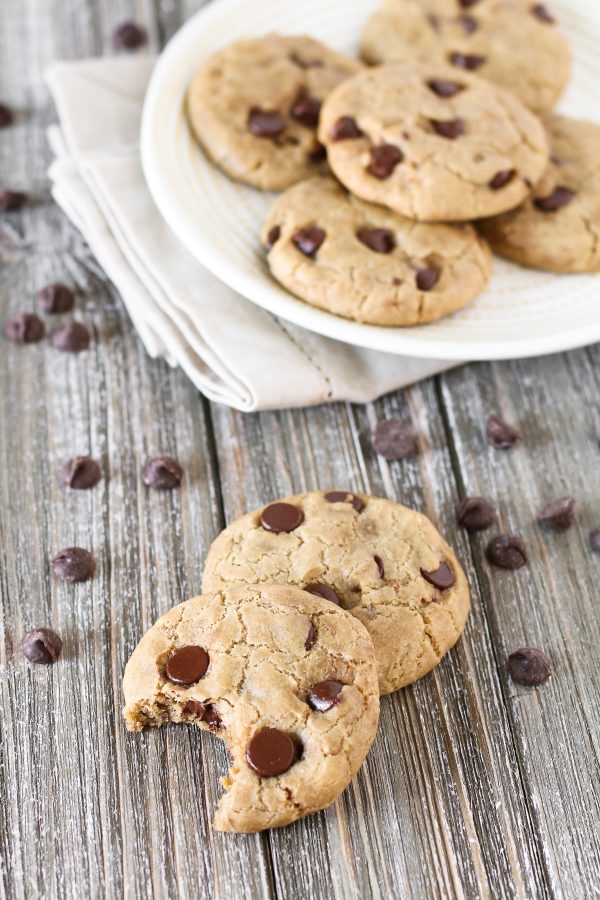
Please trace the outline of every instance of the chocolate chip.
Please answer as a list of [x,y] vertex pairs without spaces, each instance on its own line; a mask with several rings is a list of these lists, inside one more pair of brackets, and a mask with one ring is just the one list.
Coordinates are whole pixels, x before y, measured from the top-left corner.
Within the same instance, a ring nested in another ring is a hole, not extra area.
[[272,227],[269,231],[267,236],[267,240],[265,244],[265,248],[268,253],[277,241],[278,241],[281,235],[281,227],[278,225]]
[[342,683],[332,680],[326,680],[317,683],[310,689],[307,700],[308,705],[315,711],[326,712],[330,710],[340,702],[340,694],[344,686]]
[[12,111],[6,104],[0,103],[0,128],[4,128],[10,126],[14,120],[14,116]]
[[262,777],[272,777],[281,775],[290,769],[297,760],[298,754],[296,743],[287,733],[275,728],[264,728],[253,736],[247,746],[245,757],[250,767]]
[[478,28],[478,23],[476,19],[471,16],[466,15],[462,15],[457,17],[456,21],[463,29],[466,34],[471,34],[475,32]]
[[71,583],[85,582],[93,576],[95,568],[95,562],[93,557],[87,550],[77,547],[63,548],[52,560],[52,568],[55,575],[62,580]]
[[318,68],[323,68],[324,62],[318,59],[306,60],[301,59],[295,52],[291,53],[289,58],[293,62],[299,67],[303,69]]
[[398,164],[403,161],[404,155],[402,151],[394,145],[388,144],[384,144],[371,148],[370,157],[370,162],[367,169],[372,175],[382,180],[387,179],[392,173]]
[[56,314],[68,312],[73,309],[75,301],[75,295],[71,288],[62,283],[52,283],[41,289],[36,296],[37,305],[41,312],[49,314]]
[[465,124],[463,118],[458,118],[451,120],[430,120],[432,126],[438,135],[447,139],[453,140],[464,134],[465,128]]
[[183,709],[184,714],[192,716],[196,718],[202,719],[204,715],[205,711],[205,705],[201,701],[193,700],[188,700]]
[[100,467],[96,461],[90,457],[86,456],[78,456],[66,462],[61,471],[61,479],[63,484],[68,487],[79,490],[92,488],[100,481],[102,473]]
[[315,596],[333,603],[341,607],[342,606],[342,602],[339,596],[330,586],[319,583],[312,583],[305,586],[303,590]]
[[482,56],[472,54],[452,53],[449,58],[451,63],[455,66],[464,70],[473,71],[481,67],[485,63],[486,58]]
[[147,39],[147,33],[144,28],[132,21],[126,21],[116,27],[113,33],[113,44],[116,48],[123,49],[135,49],[146,43]]
[[221,717],[216,708],[211,704],[206,704],[205,711],[201,719],[206,723],[211,731],[217,731],[221,729],[223,725]]
[[490,415],[487,422],[487,430],[489,441],[495,449],[507,450],[513,447],[522,440],[521,435],[512,427],[494,415]]
[[548,24],[554,24],[555,20],[543,4],[536,4],[531,7],[531,12],[541,21]]
[[311,620],[307,636],[304,647],[306,651],[310,650],[314,645],[317,639],[318,631],[316,627]]
[[321,101],[316,98],[311,96],[302,90],[291,107],[290,114],[295,120],[308,127],[314,128],[318,125],[321,106]]
[[314,257],[326,238],[326,232],[317,226],[311,226],[300,230],[293,235],[292,240],[294,244],[298,249],[302,253],[310,258]]
[[266,507],[262,512],[260,518],[260,523],[263,529],[275,533],[288,533],[294,531],[304,520],[304,515],[302,510],[297,506],[284,502],[275,502]]
[[351,504],[355,511],[360,513],[364,507],[364,501],[357,495],[352,493],[341,491],[332,491],[325,493],[324,498],[327,502],[333,503],[340,502],[346,502]]
[[537,517],[537,523],[560,529],[568,529],[574,521],[576,502],[575,498],[569,496],[565,496],[549,504],[541,511]]
[[46,664],[50,664],[56,662],[60,655],[62,650],[62,641],[59,635],[55,631],[45,628],[36,628],[26,633],[22,639],[20,646],[21,651],[28,661],[35,663]]
[[419,290],[427,292],[433,289],[440,279],[441,273],[439,267],[429,266],[418,269],[416,275],[416,284]]
[[347,116],[342,116],[333,125],[331,136],[334,142],[351,139],[355,139],[363,137],[364,133],[357,124],[354,118]]
[[180,485],[183,477],[183,470],[176,459],[166,456],[152,458],[144,466],[142,472],[142,479],[147,486],[158,490],[172,490]]
[[175,650],[166,663],[165,672],[167,679],[173,683],[185,686],[194,684],[204,677],[209,665],[209,654],[203,647],[188,645]]
[[398,419],[392,419],[379,420],[373,428],[371,435],[372,444],[377,454],[388,460],[406,459],[416,453],[416,438],[412,426]]
[[393,232],[387,229],[381,228],[361,228],[356,233],[358,240],[374,252],[381,253],[390,253],[395,247],[395,240]]
[[547,680],[553,672],[553,665],[551,659],[543,652],[533,648],[526,647],[518,650],[509,655],[507,665],[510,676],[516,683],[527,686],[538,686]]
[[490,501],[485,498],[477,496],[472,496],[464,499],[458,506],[456,515],[458,524],[471,532],[484,530],[491,526],[496,520],[496,513],[494,507]]
[[488,183],[489,188],[493,190],[499,190],[511,182],[516,174],[515,169],[509,170],[499,171]]
[[522,539],[514,535],[505,534],[498,536],[491,540],[486,549],[486,557],[490,563],[498,567],[512,570],[516,570],[525,565],[528,561],[528,555],[526,546]]
[[23,344],[38,342],[43,339],[45,332],[45,328],[44,324],[40,318],[34,314],[28,313],[23,313],[7,320],[4,324],[4,332],[6,337],[12,341]]
[[452,97],[465,89],[464,85],[444,79],[438,78],[432,78],[427,83],[428,87],[437,95],[444,98]]
[[327,153],[326,148],[323,144],[318,144],[316,148],[309,153],[309,159],[316,163],[323,161],[327,158]]
[[456,577],[454,571],[446,561],[442,561],[437,569],[429,572],[421,568],[420,571],[423,578],[437,589],[442,590],[448,589],[454,585],[456,581]]
[[569,204],[575,196],[575,192],[565,187],[557,186],[551,194],[545,197],[537,198],[533,200],[534,206],[539,210],[546,213],[550,212],[554,212]]
[[257,137],[263,137],[270,138],[281,134],[285,129],[286,125],[285,120],[281,114],[275,110],[266,110],[259,107],[252,107],[249,113],[247,125],[250,132]]
[[12,212],[20,210],[25,204],[28,196],[22,192],[14,191],[4,187],[0,187],[0,213]]
[[458,0],[459,4],[464,8],[469,8],[475,5],[480,1],[478,0]]
[[384,563],[381,557],[375,554],[374,559],[376,564],[380,578],[384,581],[385,575],[385,570]]
[[600,553],[600,526],[591,532],[589,536],[589,541],[591,549],[595,552]]
[[76,321],[71,321],[54,332],[52,336],[52,343],[54,347],[62,351],[76,353],[86,350],[90,344],[90,330],[83,324]]

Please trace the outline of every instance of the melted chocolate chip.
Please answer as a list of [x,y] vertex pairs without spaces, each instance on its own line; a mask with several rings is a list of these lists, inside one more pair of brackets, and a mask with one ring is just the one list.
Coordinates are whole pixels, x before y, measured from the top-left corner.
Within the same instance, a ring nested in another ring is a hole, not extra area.
[[4,324],[4,334],[10,340],[17,343],[23,344],[39,342],[45,336],[45,328],[44,324],[40,318],[34,314],[28,313],[23,313],[7,320]]
[[432,266],[417,269],[416,278],[416,284],[419,290],[427,292],[433,289],[440,279],[441,273],[439,268]]
[[312,583],[305,586],[303,590],[315,596],[333,603],[341,607],[342,606],[342,602],[339,596],[330,586],[319,583]]
[[478,70],[486,61],[486,58],[482,56],[473,54],[452,53],[449,58],[452,65],[458,68],[470,71]]
[[179,486],[182,480],[183,474],[183,470],[179,463],[173,458],[166,456],[150,459],[144,466],[142,472],[142,479],[147,486],[158,490],[170,490]]
[[486,549],[486,557],[490,563],[498,567],[513,570],[519,569],[528,562],[528,555],[526,546],[522,539],[514,535],[503,534],[491,540]]
[[477,20],[473,17],[468,15],[462,15],[457,17],[456,21],[463,29],[466,34],[472,34],[479,28]]
[[52,560],[52,568],[55,575],[62,580],[71,583],[85,582],[93,576],[95,568],[95,562],[93,557],[87,550],[77,547],[63,548]]
[[284,117],[277,110],[266,110],[259,107],[252,107],[249,113],[247,122],[248,130],[254,135],[258,137],[272,138],[281,134],[285,129],[286,125]]
[[526,647],[518,650],[509,655],[507,665],[510,676],[516,683],[527,686],[538,686],[547,680],[553,672],[552,660],[543,652],[535,649]]
[[432,78],[427,83],[428,87],[437,95],[444,98],[452,97],[465,89],[464,85],[444,79],[438,78]]
[[347,116],[343,116],[336,121],[333,126],[331,136],[334,142],[345,140],[360,138],[364,136],[363,132],[358,126],[354,118]]
[[554,189],[550,195],[534,199],[533,204],[539,210],[546,213],[555,212],[567,205],[572,201],[575,196],[575,192],[565,187],[559,186]]
[[456,515],[458,524],[471,532],[484,530],[491,526],[496,520],[496,513],[494,507],[490,501],[485,498],[477,496],[473,496],[464,499],[458,507]]
[[55,348],[65,352],[77,353],[88,349],[90,344],[90,330],[83,324],[76,321],[71,321],[54,332],[52,336],[52,343]]
[[488,419],[487,424],[487,430],[489,441],[495,449],[507,450],[513,447],[522,440],[521,435],[512,427],[492,414]]
[[304,646],[306,651],[309,651],[314,645],[317,639],[318,634],[318,630],[311,620],[309,627],[308,632]]
[[541,21],[547,24],[555,24],[555,20],[546,7],[542,4],[536,4],[531,7],[531,13],[535,16]]
[[66,486],[77,490],[93,488],[100,481],[102,473],[100,467],[96,461],[90,457],[86,456],[78,456],[66,462],[61,471],[61,477],[62,483]]
[[375,554],[374,559],[380,577],[383,581],[385,577],[385,570],[384,563],[381,557]]
[[209,663],[209,654],[203,647],[188,645],[175,650],[166,663],[165,674],[168,680],[176,684],[187,686],[197,683],[206,673]]
[[575,515],[576,499],[570,496],[565,496],[549,504],[541,511],[537,517],[537,522],[542,525],[545,525],[559,529],[568,529],[573,523]]
[[196,718],[202,719],[204,715],[205,711],[205,705],[201,701],[193,700],[188,700],[183,709],[184,714],[192,716]]
[[294,531],[304,520],[304,515],[302,510],[298,506],[283,502],[276,502],[266,507],[262,512],[260,518],[260,523],[263,529],[275,533],[288,533]]
[[430,120],[432,126],[436,133],[440,136],[450,140],[453,140],[465,133],[465,124],[463,118],[457,118],[452,120]]
[[281,227],[278,225],[272,227],[269,231],[267,236],[267,240],[265,244],[265,248],[268,253],[277,241],[278,241],[281,235]]
[[402,151],[394,145],[388,144],[384,144],[371,148],[370,158],[370,162],[367,169],[372,175],[382,180],[387,179],[392,173],[398,164],[403,161],[404,155]]
[[6,104],[0,103],[0,128],[4,128],[10,126],[14,120],[14,116],[12,111]]
[[0,187],[0,213],[16,211],[20,210],[25,204],[28,196],[23,192],[14,191],[4,187]]
[[321,101],[303,91],[301,91],[291,108],[290,115],[297,121],[307,127],[315,128],[318,124],[321,107]]
[[55,631],[45,628],[36,628],[26,633],[21,641],[20,647],[21,651],[28,661],[40,664],[50,664],[57,661],[62,651],[62,641],[59,635]]
[[499,190],[511,182],[515,176],[516,173],[514,169],[510,170],[499,171],[488,183],[489,188],[493,190]]
[[118,26],[113,33],[113,43],[116,48],[123,49],[136,49],[146,43],[147,39],[147,34],[144,28],[132,21],[126,21]]
[[361,228],[356,233],[358,240],[374,252],[386,254],[391,252],[395,247],[395,240],[393,232],[384,228]]
[[264,728],[253,736],[247,746],[245,757],[250,767],[262,777],[271,777],[278,776],[288,771],[298,758],[297,748],[295,742],[287,733],[275,728]]
[[454,571],[446,561],[442,561],[436,570],[428,572],[421,568],[420,571],[423,578],[437,589],[442,590],[448,589],[454,585],[456,581],[456,577]]
[[416,453],[416,439],[413,429],[409,424],[397,419],[385,419],[377,422],[373,428],[371,435],[372,444],[377,454],[388,460],[406,459]]
[[215,706],[211,704],[207,704],[201,720],[206,723],[211,731],[217,731],[221,729],[223,725],[222,719]]
[[589,537],[590,548],[596,553],[600,553],[600,526],[591,531]]
[[321,712],[326,712],[330,710],[340,702],[340,694],[344,686],[342,683],[332,680],[325,680],[314,685],[309,692],[307,702],[311,709]]
[[37,305],[41,312],[49,314],[58,314],[68,312],[73,309],[75,301],[75,295],[71,288],[64,284],[60,283],[52,283],[41,289],[36,296]]
[[325,240],[326,232],[317,226],[312,226],[301,229],[292,236],[292,241],[299,251],[309,258],[314,258],[317,252]]
[[351,504],[355,511],[360,513],[364,507],[364,501],[357,495],[352,493],[341,491],[330,491],[324,494],[324,499],[328,502],[332,503],[341,502],[346,502]]

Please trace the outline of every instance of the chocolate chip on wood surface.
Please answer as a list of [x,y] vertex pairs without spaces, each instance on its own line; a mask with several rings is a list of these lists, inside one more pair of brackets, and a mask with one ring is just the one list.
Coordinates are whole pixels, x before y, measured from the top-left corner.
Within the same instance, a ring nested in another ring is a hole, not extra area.
[[52,343],[55,348],[65,352],[78,353],[89,348],[91,338],[89,329],[82,323],[76,321],[72,321],[67,323],[55,331],[52,336]]
[[146,43],[147,39],[147,33],[144,28],[133,21],[125,21],[116,27],[113,33],[113,44],[116,48],[129,50],[138,48]]
[[45,327],[43,322],[37,315],[30,313],[22,313],[8,319],[4,324],[4,334],[10,340],[16,343],[25,344],[38,342],[43,339],[45,332]]
[[528,557],[527,548],[523,540],[516,535],[504,534],[496,537],[491,540],[486,549],[486,556],[489,562],[498,567],[513,570],[519,569],[528,562]]
[[75,301],[75,295],[72,289],[65,284],[57,282],[49,284],[38,291],[36,298],[38,309],[42,312],[48,314],[58,314],[68,312],[73,309]]
[[553,663],[548,655],[534,648],[525,647],[518,650],[508,656],[507,667],[512,680],[519,684],[527,686],[538,686],[547,680],[553,672]]
[[77,456],[68,461],[63,467],[61,471],[61,477],[62,483],[66,486],[76,490],[89,489],[93,487],[100,481],[102,473],[99,465],[95,460],[88,456]]
[[144,466],[142,472],[142,477],[144,482],[148,487],[159,490],[171,490],[179,486],[182,480],[183,474],[183,470],[177,460],[168,456],[161,456],[149,460]]
[[575,516],[576,500],[571,496],[565,496],[545,506],[537,517],[537,521],[540,525],[544,525],[564,530],[569,528],[572,524]]
[[522,440],[521,435],[512,427],[494,415],[490,415],[487,422],[487,431],[490,442],[494,448],[504,450],[510,449]]
[[95,562],[93,557],[88,551],[83,548],[77,547],[69,547],[61,550],[52,558],[52,568],[55,575],[62,580],[71,583],[75,583],[87,581],[93,576],[95,568]]
[[23,638],[20,645],[21,651],[28,661],[41,664],[50,664],[56,662],[60,655],[62,650],[62,641],[59,635],[55,631],[45,628],[36,628],[26,633]]
[[496,512],[492,503],[485,498],[477,496],[466,497],[459,505],[456,514],[458,524],[471,532],[483,530],[491,526],[496,521]]
[[404,459],[413,455],[416,451],[416,437],[412,428],[409,424],[397,419],[392,418],[378,421],[373,428],[371,437],[373,446],[377,454],[388,460]]

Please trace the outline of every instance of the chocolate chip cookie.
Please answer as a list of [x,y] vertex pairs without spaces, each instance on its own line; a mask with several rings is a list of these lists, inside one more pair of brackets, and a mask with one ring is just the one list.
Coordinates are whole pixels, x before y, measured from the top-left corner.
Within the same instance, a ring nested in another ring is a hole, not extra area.
[[545,120],[552,152],[549,167],[529,198],[515,210],[479,223],[482,232],[490,242],[497,253],[523,265],[560,273],[600,272],[600,125],[553,114]]
[[400,326],[429,322],[465,306],[481,292],[491,275],[492,263],[489,248],[470,225],[417,223],[387,209],[360,200],[350,194],[331,177],[316,177],[299,183],[288,189],[275,202],[264,225],[262,238],[271,272],[286,288],[310,304],[346,318],[377,325]]
[[226,742],[231,767],[223,782],[226,791],[218,806],[213,826],[220,831],[249,832],[285,825],[329,805],[339,796],[359,769],[375,737],[379,712],[376,666],[372,644],[362,624],[338,606],[293,587],[281,585],[227,587],[180,604],[161,617],[143,637],[127,664],[124,677],[125,723],[130,732],[169,722],[189,723],[211,731]]
[[460,221],[498,214],[519,205],[542,175],[548,163],[548,143],[542,123],[510,93],[471,74],[444,66],[386,66],[364,71],[338,86],[323,104],[318,135],[327,148],[329,164],[340,181],[359,198],[388,207],[412,219],[434,221]]
[[368,22],[362,37],[362,54],[369,63],[426,63],[452,66],[458,76],[465,70],[471,71],[513,92],[525,105],[538,112],[549,112],[554,106],[568,81],[570,70],[570,56],[568,44],[558,30],[554,13],[544,4],[519,0],[386,0]]
[[263,585],[269,582],[292,584],[347,610],[364,624],[373,642],[378,666],[380,693],[387,694],[413,682],[431,670],[458,639],[464,628],[470,607],[469,592],[465,577],[454,553],[425,516],[387,499],[335,490],[312,492],[289,497],[238,518],[217,537],[208,554],[202,588],[208,592],[236,583]]
[[210,58],[193,79],[188,94],[189,119],[195,135],[213,161],[231,177],[263,189],[280,190],[307,176],[325,170],[324,152],[316,135],[322,101],[338,83],[363,68],[360,63],[337,53],[310,37],[271,34],[262,38],[235,42]]

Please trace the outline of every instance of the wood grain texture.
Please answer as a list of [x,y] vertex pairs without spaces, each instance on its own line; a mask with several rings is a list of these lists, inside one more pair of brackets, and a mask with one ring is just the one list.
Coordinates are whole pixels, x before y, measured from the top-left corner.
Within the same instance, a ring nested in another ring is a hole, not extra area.
[[[22,110],[15,127],[0,132],[0,182],[31,190],[34,199],[23,212],[0,219],[0,317],[32,308],[35,289],[53,279],[71,280],[82,291],[77,316],[93,327],[93,347],[73,358],[44,345],[17,347],[2,339],[0,351],[0,897],[166,897],[269,898],[591,897],[597,895],[600,854],[598,597],[600,561],[587,547],[587,533],[600,522],[600,350],[594,348],[543,360],[468,366],[362,408],[340,404],[302,411],[245,415],[204,402],[182,374],[146,357],[119,300],[84,244],[49,200],[45,127],[55,117],[40,76],[50,60],[109,52],[113,25],[130,16],[145,24],[156,49],[203,3],[190,0],[3,0],[0,18],[0,98]],[[120,720],[122,670],[141,633],[172,604],[198,591],[206,549],[226,520],[284,494],[332,485],[392,496],[431,515],[458,550],[473,589],[473,613],[463,639],[430,676],[383,701],[380,734],[360,775],[333,808],[289,828],[257,836],[219,835],[209,827],[226,764],[222,743],[190,728],[170,727],[143,735],[127,735]],[[530,565],[516,573],[493,571],[483,559],[487,534],[469,537],[455,526],[454,505],[467,493],[483,493],[498,503],[501,528],[522,534],[531,549]],[[372,452],[368,435],[373,422],[385,415],[411,420],[419,436],[418,456],[388,465]],[[506,654],[525,643],[547,650],[555,661],[556,675],[539,691],[517,687],[506,677]],[[17,650],[22,633],[33,625],[53,625],[66,640],[63,661],[50,668],[27,666]],[[59,584],[50,576],[49,559],[60,547],[75,544],[91,549],[99,563],[94,581],[76,587]],[[143,460],[157,453],[175,454],[185,468],[184,485],[172,495],[151,494],[139,481]],[[66,492],[56,477],[64,458],[88,451],[100,461],[107,476],[92,492]],[[540,530],[534,516],[545,502],[570,492],[580,501],[576,525],[565,534]],[[484,420],[494,411],[519,425],[524,445],[505,455],[488,448]]]

